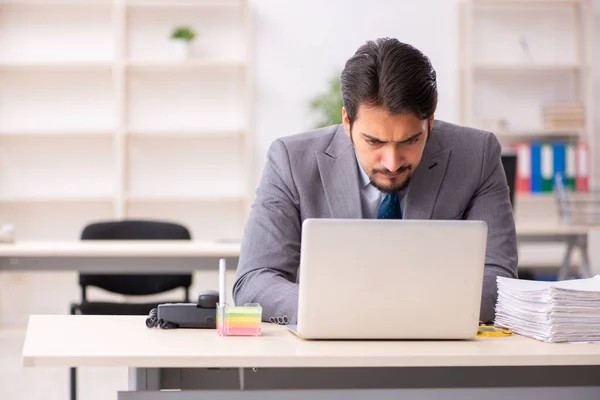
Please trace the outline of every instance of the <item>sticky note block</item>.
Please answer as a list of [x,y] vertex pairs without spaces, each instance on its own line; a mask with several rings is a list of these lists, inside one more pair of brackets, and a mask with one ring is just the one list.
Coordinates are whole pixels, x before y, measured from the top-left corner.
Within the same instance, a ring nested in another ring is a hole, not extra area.
[[219,305],[217,308],[217,331],[220,336],[261,336],[262,308],[257,304],[248,304],[243,306],[223,306]]

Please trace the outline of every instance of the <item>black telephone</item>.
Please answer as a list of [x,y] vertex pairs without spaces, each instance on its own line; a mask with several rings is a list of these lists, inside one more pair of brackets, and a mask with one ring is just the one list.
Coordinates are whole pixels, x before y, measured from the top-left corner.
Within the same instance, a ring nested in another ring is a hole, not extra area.
[[219,299],[219,291],[207,290],[199,293],[197,303],[171,303],[159,304],[157,308],[152,309],[146,321],[147,328],[159,327],[163,329],[188,328],[211,329],[216,329],[216,310]]

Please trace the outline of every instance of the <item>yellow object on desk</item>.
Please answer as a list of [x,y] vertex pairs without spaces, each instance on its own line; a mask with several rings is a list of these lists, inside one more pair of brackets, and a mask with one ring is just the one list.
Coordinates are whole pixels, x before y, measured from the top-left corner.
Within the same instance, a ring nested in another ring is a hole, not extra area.
[[217,332],[220,336],[261,336],[262,308],[259,304],[249,303],[242,306],[233,306],[217,304],[216,324]]
[[512,330],[510,329],[497,327],[492,325],[488,325],[480,324],[478,331],[477,336],[490,337],[504,337],[512,335]]

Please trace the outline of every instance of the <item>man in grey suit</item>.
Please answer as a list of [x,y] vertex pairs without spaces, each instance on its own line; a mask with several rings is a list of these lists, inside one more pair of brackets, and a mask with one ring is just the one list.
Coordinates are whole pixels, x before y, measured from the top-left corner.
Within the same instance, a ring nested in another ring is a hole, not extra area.
[[[406,219],[483,220],[489,225],[480,318],[481,322],[492,322],[497,295],[496,276],[517,277],[517,251],[515,227],[507,182],[501,161],[501,146],[492,133],[464,127],[433,119],[437,103],[436,74],[428,58],[412,46],[387,38],[365,43],[347,62],[341,76],[341,88],[343,100],[342,124],[277,139],[270,146],[264,171],[246,227],[233,291],[236,304],[261,303],[264,320],[286,316],[289,323],[296,324],[298,301],[298,275],[302,221],[308,218],[402,218]],[[398,252],[398,268],[402,268],[402,253]],[[423,247],[427,252],[427,240],[424,236]],[[344,277],[340,276],[340,287],[344,286]]]

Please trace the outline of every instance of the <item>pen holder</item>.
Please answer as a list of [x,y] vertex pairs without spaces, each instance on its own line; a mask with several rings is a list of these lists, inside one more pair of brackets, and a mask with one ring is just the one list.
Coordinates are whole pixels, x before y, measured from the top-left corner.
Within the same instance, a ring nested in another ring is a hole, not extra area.
[[217,310],[216,321],[217,333],[221,336],[261,336],[262,308],[259,304],[252,303],[248,303],[243,306],[233,306],[217,304]]

